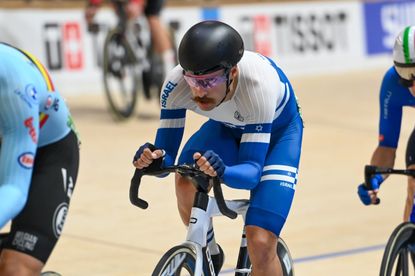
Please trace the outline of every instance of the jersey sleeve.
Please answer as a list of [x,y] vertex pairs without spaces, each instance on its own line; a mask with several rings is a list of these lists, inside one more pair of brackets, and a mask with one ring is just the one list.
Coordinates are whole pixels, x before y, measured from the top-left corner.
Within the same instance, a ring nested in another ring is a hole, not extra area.
[[160,117],[160,124],[156,134],[155,145],[157,147],[165,150],[166,154],[164,158],[164,166],[173,165],[175,161],[183,136],[185,124],[187,105],[188,100],[187,98],[189,94],[185,87],[184,81],[182,77],[182,69],[177,65],[167,76],[160,94],[160,104],[161,108]]
[[169,166],[174,164],[183,135],[184,131],[186,109],[162,109],[160,117],[160,125],[156,135],[155,146],[165,150],[166,154],[164,158],[164,165]]
[[[0,228],[17,215],[23,208],[27,200],[32,174],[39,135],[39,118],[38,114],[39,110],[36,100],[30,101],[19,91],[7,91],[3,90],[0,94],[0,128],[2,136],[0,158]],[[2,84],[0,81],[0,88]]]
[[379,122],[379,146],[397,148],[400,134],[403,110],[403,106],[406,105],[407,98],[410,94],[407,88],[399,85],[397,74],[392,67],[385,75],[381,85],[379,100],[380,115]]

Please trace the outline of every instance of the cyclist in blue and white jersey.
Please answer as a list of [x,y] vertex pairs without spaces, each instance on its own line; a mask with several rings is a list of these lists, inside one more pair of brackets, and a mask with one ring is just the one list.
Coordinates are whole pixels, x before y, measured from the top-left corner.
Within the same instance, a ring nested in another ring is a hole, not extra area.
[[[281,268],[275,250],[281,230],[289,213],[296,187],[302,141],[303,125],[296,98],[289,80],[280,68],[272,60],[257,53],[245,51],[242,39],[238,32],[228,25],[218,21],[203,21],[191,27],[184,36],[178,49],[179,65],[172,70],[165,81],[160,100],[161,108],[161,121],[154,144],[156,151],[149,142],[141,146],[134,156],[134,166],[139,169],[152,169],[173,164],[177,155],[184,131],[186,110],[191,110],[210,119],[188,140],[180,154],[179,163],[191,163],[196,162],[202,171],[211,176],[217,176],[229,187],[251,190],[250,206],[246,218],[246,230],[249,254],[253,267],[253,275],[282,275]],[[184,224],[188,223],[193,200],[194,188],[188,180],[176,175],[176,191],[179,211]],[[209,248],[214,258],[221,250],[214,243],[209,243]],[[216,260],[215,271],[219,271],[223,261],[223,255]],[[207,240],[213,239],[213,232]]]
[[[401,126],[403,107],[415,107],[415,101],[415,26],[408,26],[396,37],[393,53],[394,64],[385,74],[381,85],[379,101],[380,107],[379,138],[379,143],[372,156],[370,164],[382,167],[393,167],[395,160]],[[381,184],[388,176],[377,174],[371,180],[373,190],[369,190],[362,184],[358,186],[358,193],[361,200],[365,205],[378,204],[380,201],[377,195]],[[415,190],[415,182],[414,178],[408,177],[408,191],[404,214],[404,221],[409,221],[412,209]],[[415,169],[415,130],[413,130],[408,141],[406,151],[406,166],[410,169]],[[414,217],[411,221],[415,221]]]
[[1,139],[0,158],[0,230],[10,222],[10,233],[0,240],[0,275],[39,275],[60,236],[68,210],[69,204],[77,177],[79,161],[79,145],[70,114],[64,101],[55,88],[46,70],[35,57],[26,52],[6,44],[0,43],[0,135]]

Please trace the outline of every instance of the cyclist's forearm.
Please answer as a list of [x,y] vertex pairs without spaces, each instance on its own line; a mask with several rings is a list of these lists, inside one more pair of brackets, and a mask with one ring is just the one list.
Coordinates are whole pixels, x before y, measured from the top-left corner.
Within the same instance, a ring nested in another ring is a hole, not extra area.
[[261,175],[261,167],[257,163],[251,162],[247,162],[233,166],[227,166],[224,172],[223,180],[226,185],[233,188],[240,189],[245,189],[250,190],[254,188],[259,183]]
[[[396,155],[396,148],[385,147],[383,146],[378,146],[375,150],[372,156],[370,164],[376,166],[387,168],[393,168],[394,166],[395,159]],[[386,178],[390,175],[382,175],[384,180],[386,180]]]

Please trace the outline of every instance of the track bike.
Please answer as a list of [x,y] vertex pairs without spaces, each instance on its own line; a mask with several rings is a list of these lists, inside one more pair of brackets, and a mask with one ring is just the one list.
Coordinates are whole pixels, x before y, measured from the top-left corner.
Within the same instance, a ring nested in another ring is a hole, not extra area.
[[[382,259],[380,271],[380,276],[388,276],[393,275],[398,276],[400,275],[405,276],[414,275],[415,267],[415,225],[413,221],[408,222],[404,222],[398,225],[393,231],[387,242]],[[365,183],[369,190],[371,189],[370,180],[373,175],[378,174],[397,174],[415,177],[415,170],[401,169],[383,168],[367,165],[365,168]]]
[[[211,178],[193,166],[185,165],[176,165],[164,168],[158,171],[148,172],[136,169],[130,185],[130,200],[132,204],[143,209],[148,208],[148,203],[139,197],[139,189],[143,175],[149,175],[156,176],[174,172],[190,179],[196,188],[195,198],[190,217],[186,240],[182,243],[173,247],[165,253],[157,264],[151,276],[178,276],[182,275],[203,276],[215,276],[212,260],[207,244],[207,234],[211,218],[214,216],[219,216],[224,215],[234,220],[239,214],[245,219],[246,212],[249,205],[249,201],[245,199],[237,200],[225,200],[223,194],[220,181],[218,177]],[[236,276],[249,276],[251,272],[251,264],[248,253],[245,228],[243,228],[238,258],[235,270],[234,271]],[[282,238],[279,238],[276,251],[282,267],[283,275],[288,276],[294,276],[293,261],[287,245]],[[208,193],[213,186],[214,196],[209,196]]]
[[[153,94],[158,97],[161,90],[165,74],[161,58],[153,52],[151,45],[151,37],[144,34],[148,27],[143,20],[132,22],[127,18],[126,9],[127,1],[122,1],[118,0],[113,2],[118,21],[115,28],[109,30],[105,38],[103,49],[103,55],[102,68],[105,93],[109,108],[113,115],[118,119],[126,119],[132,116],[137,102],[139,91],[142,91],[146,99],[150,99]],[[88,30],[94,34],[98,33],[100,26],[95,23],[88,26]],[[158,93],[153,93],[155,89]]]

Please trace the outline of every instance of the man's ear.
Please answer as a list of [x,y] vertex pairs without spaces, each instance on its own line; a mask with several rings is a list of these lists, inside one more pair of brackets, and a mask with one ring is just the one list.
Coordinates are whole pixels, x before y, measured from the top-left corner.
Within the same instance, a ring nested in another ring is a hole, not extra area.
[[232,78],[235,78],[237,74],[237,72],[238,70],[236,65],[232,67],[230,73]]

